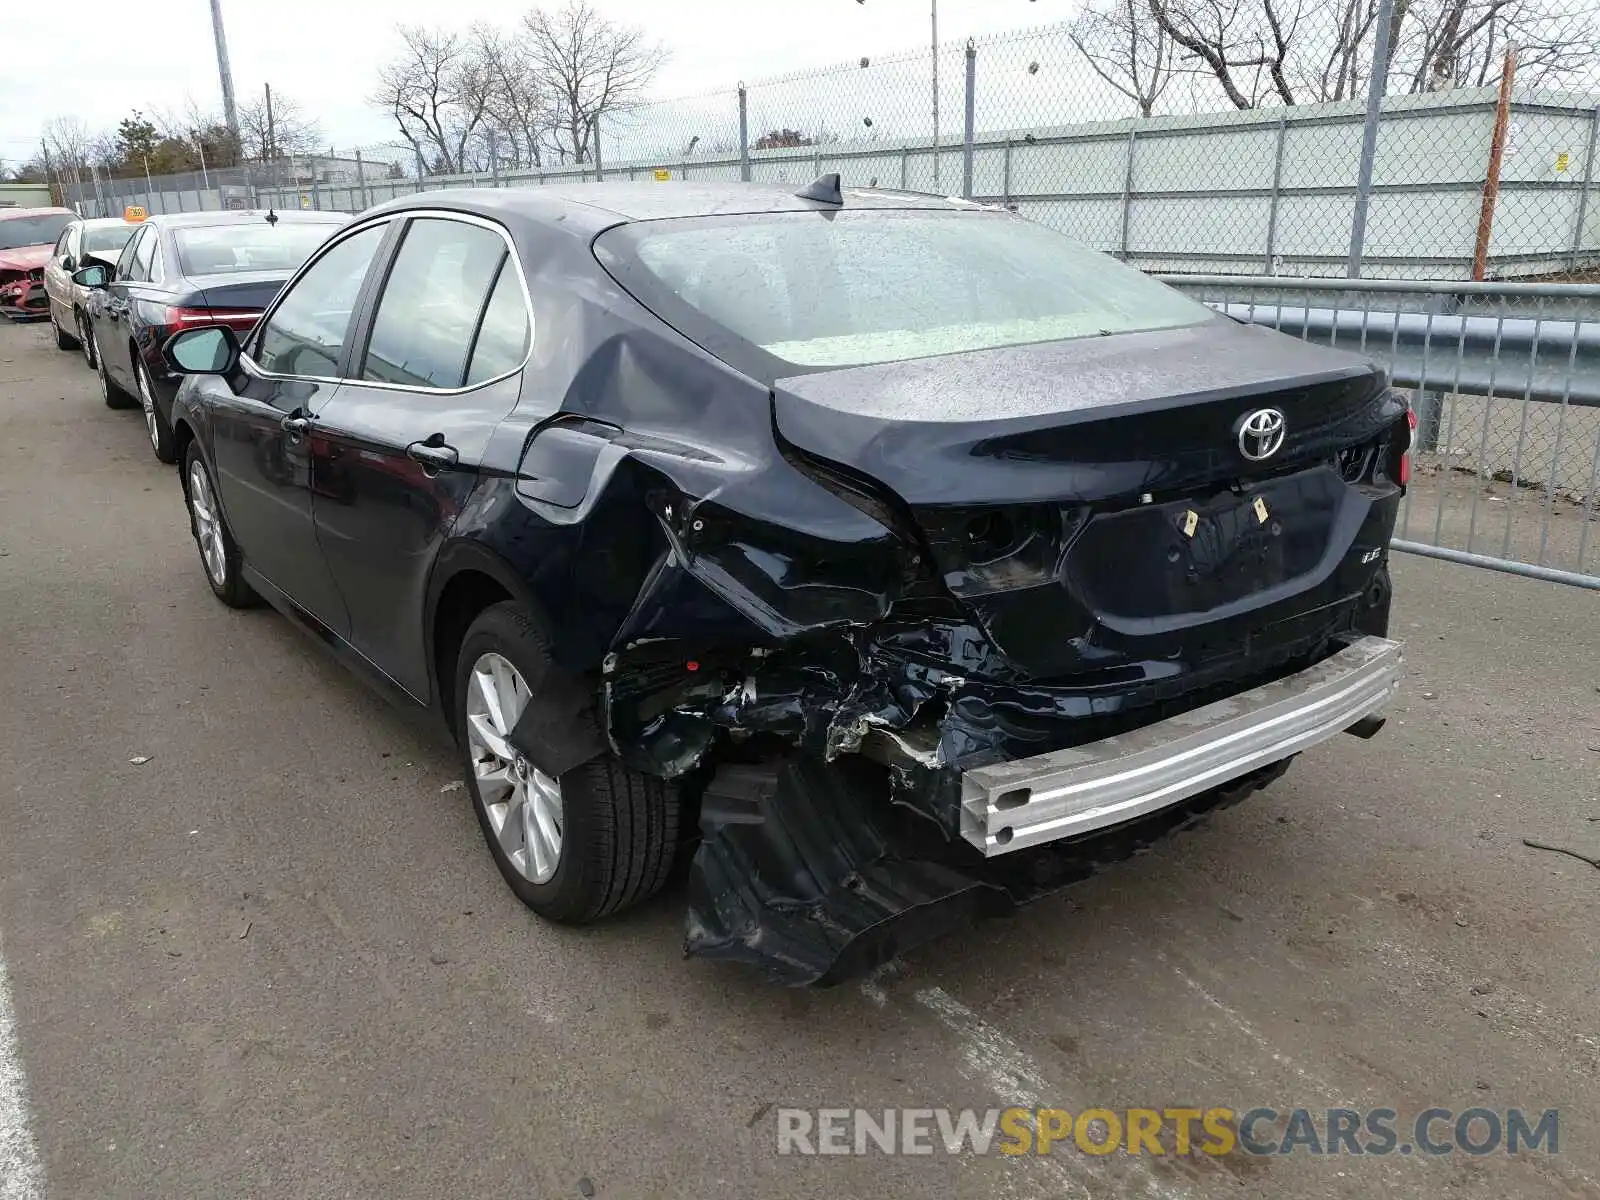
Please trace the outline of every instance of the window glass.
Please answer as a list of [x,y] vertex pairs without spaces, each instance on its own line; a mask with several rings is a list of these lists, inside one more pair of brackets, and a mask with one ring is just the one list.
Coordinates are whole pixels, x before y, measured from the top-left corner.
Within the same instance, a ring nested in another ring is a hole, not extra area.
[[71,234],[76,227],[72,227],[62,233],[52,252],[52,257],[60,258],[70,253]]
[[120,279],[130,278],[133,270],[133,260],[139,243],[148,231],[148,227],[140,227],[134,235],[125,246],[117,262],[115,274],[115,278]]
[[335,244],[296,281],[261,329],[254,358],[263,371],[278,374],[334,378],[362,282],[387,228],[377,224]]
[[137,226],[129,224],[119,224],[86,228],[83,233],[83,249],[85,254],[112,258],[126,246]]
[[376,311],[362,374],[364,379],[403,385],[448,388],[462,386],[469,351],[492,284],[507,249],[503,237],[486,227],[446,219],[425,218],[413,220],[396,257]]
[[127,278],[131,280],[146,280],[150,278],[151,265],[155,252],[157,236],[153,228],[145,226],[133,247],[133,257]]
[[76,219],[71,213],[22,217],[5,217],[0,214],[0,250],[54,244],[66,226]]
[[837,367],[1022,344],[1198,324],[1211,318],[1209,310],[1152,278],[1029,221],[997,213],[861,210],[832,213],[790,213],[642,222],[609,231],[597,243],[603,261],[619,270],[644,303],[656,309],[685,305],[696,315],[789,363],[808,368]]
[[515,266],[508,257],[503,263],[479,330],[466,380],[469,386],[507,373],[521,365],[527,353],[529,342],[529,321],[522,289]]
[[236,222],[211,226],[183,227],[174,231],[174,241],[180,264],[185,274],[193,276],[258,271],[281,271],[292,274],[338,227],[334,222],[304,222],[281,218],[275,224],[262,221],[254,223]]

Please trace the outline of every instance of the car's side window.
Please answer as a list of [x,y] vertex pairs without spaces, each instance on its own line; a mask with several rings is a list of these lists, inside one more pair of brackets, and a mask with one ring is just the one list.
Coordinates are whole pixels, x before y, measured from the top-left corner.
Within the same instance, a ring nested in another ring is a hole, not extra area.
[[152,282],[162,282],[164,278],[163,256],[161,252],[159,233],[153,230],[149,240],[149,262],[145,277]]
[[77,263],[81,261],[82,256],[81,252],[83,227],[75,225],[68,232],[66,253]]
[[63,258],[70,254],[70,243],[73,231],[77,227],[68,227],[61,235],[52,252],[52,257],[58,259]]
[[148,232],[148,228],[142,228],[135,232],[123,249],[115,268],[114,279],[124,280],[129,278],[133,269],[134,258],[139,243]]
[[508,254],[505,238],[491,229],[462,221],[429,217],[412,220],[395,259],[377,306],[360,377],[375,382],[434,388],[463,387],[476,332],[490,298],[491,288]]
[[503,262],[477,333],[466,378],[466,385],[474,385],[507,373],[521,365],[527,355],[530,337],[530,324],[523,289],[514,263],[507,257]]
[[133,249],[134,253],[126,277],[119,268],[119,277],[137,281],[149,280],[156,238],[154,230],[149,226],[145,226],[138,235]]
[[299,277],[261,328],[252,358],[267,373],[327,378],[335,377],[355,306],[368,270],[386,232],[386,223],[368,227],[332,245]]

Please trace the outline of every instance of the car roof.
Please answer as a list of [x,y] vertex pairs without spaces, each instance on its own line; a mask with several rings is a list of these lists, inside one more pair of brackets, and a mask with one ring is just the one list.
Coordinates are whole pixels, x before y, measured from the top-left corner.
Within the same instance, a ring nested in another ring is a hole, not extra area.
[[[453,210],[503,221],[512,217],[549,225],[562,224],[574,232],[592,235],[615,225],[629,222],[740,214],[839,211],[839,206],[799,197],[794,185],[699,182],[617,182],[500,188],[455,189],[405,196],[368,211],[366,216],[420,209]],[[904,191],[845,188],[843,210],[967,209],[980,207],[959,199]]]
[[0,208],[0,220],[51,215],[64,215],[76,217],[76,213],[71,209],[60,207],[38,207],[36,208]]
[[[268,210],[213,210],[173,214],[151,214],[142,222],[164,228],[207,227],[260,222],[267,220]],[[309,212],[289,210],[274,213],[278,220],[292,224],[316,224],[337,225],[346,223],[351,219],[348,214],[316,211]]]
[[106,218],[80,218],[76,223],[85,228],[99,228],[115,226],[124,226],[133,227],[137,226],[138,222],[131,222],[119,217],[110,217]]

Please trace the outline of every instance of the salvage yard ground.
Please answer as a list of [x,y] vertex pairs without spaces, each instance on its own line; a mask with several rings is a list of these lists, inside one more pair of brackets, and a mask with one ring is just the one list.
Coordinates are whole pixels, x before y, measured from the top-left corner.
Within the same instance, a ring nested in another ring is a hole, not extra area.
[[[209,595],[186,526],[175,474],[152,459],[138,412],[107,411],[81,358],[55,352],[46,327],[0,326],[0,949],[26,1091],[7,1070],[6,996],[0,994],[0,1155],[30,1139],[44,1187],[31,1191],[27,1154],[0,1168],[0,1200],[236,1197],[869,1197],[1600,1196],[1599,870],[1522,844],[1524,836],[1600,855],[1600,611],[1595,594],[1416,558],[1396,561],[1395,635],[1408,641],[1408,684],[1383,734],[1316,747],[1265,793],[1057,898],[934,944],[866,981],[827,991],[782,991],[743,971],[681,959],[682,885],[625,919],[580,931],[542,925],[516,903],[486,856],[450,751],[424,738],[271,611],[228,612]],[[1559,1108],[1560,1153],[1501,1156],[1164,1159],[787,1158],[775,1154],[777,1107],[1002,1105],[1121,1106]]]

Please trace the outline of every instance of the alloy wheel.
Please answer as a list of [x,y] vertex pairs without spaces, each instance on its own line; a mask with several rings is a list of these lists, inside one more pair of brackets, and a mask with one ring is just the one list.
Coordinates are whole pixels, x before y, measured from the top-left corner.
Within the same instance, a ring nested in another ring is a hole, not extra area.
[[197,456],[189,468],[189,506],[194,519],[196,537],[208,575],[215,587],[224,588],[227,581],[227,564],[221,519],[207,471]]
[[149,383],[147,371],[142,364],[136,363],[135,372],[141,405],[143,409],[150,441],[159,455],[161,442],[156,408],[152,390]]
[[107,373],[103,354],[100,352],[96,339],[94,355],[95,365],[103,397],[109,405],[112,398],[112,386]]
[[466,733],[479,797],[501,849],[519,873],[535,884],[547,883],[555,874],[560,860],[564,822],[562,793],[559,781],[536,768],[510,744],[509,737],[532,694],[518,669],[505,656],[491,651],[480,656],[473,665],[468,681]]

